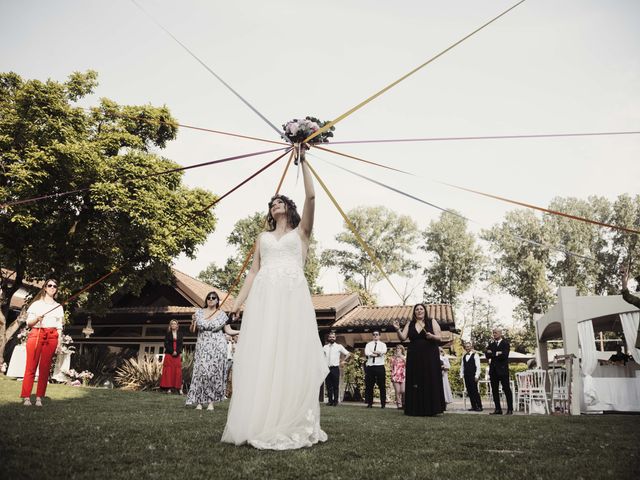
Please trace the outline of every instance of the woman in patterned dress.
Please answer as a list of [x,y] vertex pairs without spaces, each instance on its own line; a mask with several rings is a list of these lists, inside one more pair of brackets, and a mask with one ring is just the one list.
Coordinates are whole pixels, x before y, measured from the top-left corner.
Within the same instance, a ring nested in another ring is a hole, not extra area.
[[198,334],[194,357],[194,363],[191,383],[187,397],[186,405],[196,405],[196,409],[202,409],[202,405],[207,404],[207,410],[213,410],[213,403],[225,400],[225,372],[227,352],[227,343],[224,333],[231,335],[237,335],[239,331],[234,330],[226,323],[228,318],[226,314],[218,308],[220,301],[217,292],[213,291],[207,295],[204,308],[197,310],[193,316],[193,320],[189,330],[193,332],[197,330]]

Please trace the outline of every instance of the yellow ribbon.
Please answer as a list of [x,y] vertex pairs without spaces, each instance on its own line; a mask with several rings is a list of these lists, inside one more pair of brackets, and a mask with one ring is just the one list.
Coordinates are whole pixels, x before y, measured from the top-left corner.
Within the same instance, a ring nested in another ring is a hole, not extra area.
[[349,228],[356,238],[361,247],[364,249],[379,271],[391,286],[402,302],[405,302],[402,296],[397,290],[384,270],[380,262],[361,236],[353,224],[340,206],[335,198],[310,164],[308,160],[304,160],[312,173],[341,215]]
[[349,110],[332,121],[329,122],[312,134],[307,137],[302,143],[308,142],[312,139],[328,130],[333,126],[356,111],[404,80],[435,60],[460,44],[492,23],[500,18],[524,2],[526,0],[522,0],[517,3],[489,21],[436,55],[379,91]]

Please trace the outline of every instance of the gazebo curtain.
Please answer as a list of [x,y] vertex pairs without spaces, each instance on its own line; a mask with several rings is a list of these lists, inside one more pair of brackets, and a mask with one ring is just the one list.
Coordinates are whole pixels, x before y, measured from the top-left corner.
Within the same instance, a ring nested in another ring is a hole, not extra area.
[[597,395],[592,375],[598,364],[597,360],[595,340],[593,325],[592,320],[577,323],[581,352],[581,367],[584,378],[583,382],[584,394],[584,400],[587,405],[592,405],[597,403]]
[[640,364],[640,349],[635,347],[638,333],[638,327],[640,323],[640,312],[620,313],[620,318],[628,351],[636,362]]

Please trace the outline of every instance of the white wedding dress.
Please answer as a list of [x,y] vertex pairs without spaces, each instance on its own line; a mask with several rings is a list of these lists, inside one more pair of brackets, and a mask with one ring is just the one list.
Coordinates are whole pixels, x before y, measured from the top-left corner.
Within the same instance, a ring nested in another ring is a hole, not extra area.
[[277,240],[272,232],[264,232],[260,237],[260,267],[247,298],[233,368],[233,392],[222,441],[239,445],[247,443],[258,449],[286,450],[310,446],[320,441],[326,441],[327,435],[320,427],[319,390],[328,372],[317,328],[315,312],[303,269],[302,244],[298,231],[294,229]]

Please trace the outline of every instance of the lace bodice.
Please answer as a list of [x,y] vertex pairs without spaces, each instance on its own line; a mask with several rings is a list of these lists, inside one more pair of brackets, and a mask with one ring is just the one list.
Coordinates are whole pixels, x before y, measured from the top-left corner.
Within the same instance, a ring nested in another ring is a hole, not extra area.
[[306,282],[303,271],[304,261],[303,263],[302,241],[298,233],[297,228],[286,233],[278,240],[272,232],[264,232],[260,237],[260,270],[257,277],[265,278],[268,281],[278,283],[289,288],[293,288],[299,283]]
[[302,247],[302,242],[296,228],[284,234],[278,241],[273,232],[264,232],[261,236],[260,250],[261,260],[261,268],[267,268],[285,266],[303,268]]

